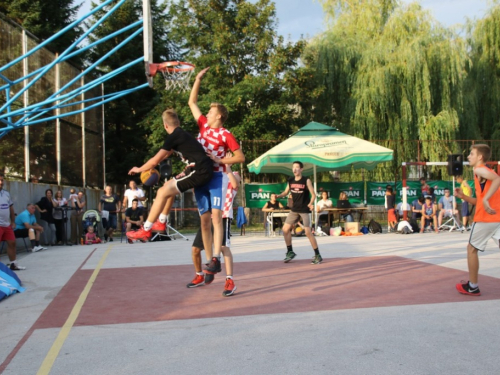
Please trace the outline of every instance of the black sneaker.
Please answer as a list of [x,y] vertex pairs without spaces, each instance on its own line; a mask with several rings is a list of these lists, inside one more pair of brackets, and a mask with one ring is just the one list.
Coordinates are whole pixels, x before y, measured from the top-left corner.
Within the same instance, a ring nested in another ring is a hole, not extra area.
[[459,293],[474,296],[479,296],[481,295],[480,291],[478,287],[474,288],[471,287],[468,281],[467,283],[462,283],[456,284],[456,288]]
[[18,265],[15,263],[11,263],[9,269],[10,267],[10,270],[16,271],[25,270],[26,268],[27,267],[22,267]]
[[214,278],[215,274],[214,273],[206,272],[205,275],[205,285],[209,285],[210,284],[214,281]]
[[113,237],[109,237],[109,242],[113,242]]
[[319,255],[315,255],[312,261],[311,260],[311,264],[320,264],[323,260],[321,256],[321,255],[317,254]]
[[211,261],[207,267],[204,269],[212,273],[217,273],[221,272],[221,264],[219,259],[215,257],[213,257]]
[[288,253],[287,251],[286,258],[284,260],[285,263],[288,263],[289,262],[296,257],[296,253],[292,252],[294,251],[289,251]]

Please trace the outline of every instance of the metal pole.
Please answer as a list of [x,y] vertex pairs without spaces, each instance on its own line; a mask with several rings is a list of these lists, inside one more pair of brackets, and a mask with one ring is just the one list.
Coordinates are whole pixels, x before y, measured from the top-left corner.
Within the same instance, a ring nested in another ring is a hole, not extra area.
[[[105,188],[106,184],[106,158],[105,137],[105,111],[104,102],[102,105],[102,134],[103,162],[103,178],[104,184],[103,189]],[[101,95],[104,96],[104,84],[101,84]]]
[[[25,182],[29,182],[31,174],[30,169],[30,140],[29,127],[25,125],[24,129],[25,141],[24,149],[25,167]],[[28,46],[28,40],[26,32],[23,28],[22,30],[22,52],[24,56],[27,52]],[[28,75],[28,58],[26,57],[23,61],[23,75],[26,76]],[[24,107],[27,107],[29,104],[29,93],[27,89],[23,94]],[[23,87],[26,87],[28,81],[24,80],[23,83]]]
[[[86,146],[85,127],[86,123],[84,122],[86,121],[85,114],[85,105],[84,101],[81,105],[82,112],[81,115],[82,140],[82,184],[84,188],[87,186],[86,177]],[[81,79],[81,86],[83,87],[85,83],[84,78],[83,76]],[[85,94],[83,91],[81,96],[83,102],[85,99]]]
[[[57,107],[60,101],[56,101],[56,107],[55,111],[56,119],[56,151],[57,173],[57,184],[61,186],[61,135],[60,120],[58,116],[60,115],[60,108]],[[60,64],[55,64],[55,87],[56,93],[60,88]],[[56,59],[58,58],[58,54],[56,52]]]

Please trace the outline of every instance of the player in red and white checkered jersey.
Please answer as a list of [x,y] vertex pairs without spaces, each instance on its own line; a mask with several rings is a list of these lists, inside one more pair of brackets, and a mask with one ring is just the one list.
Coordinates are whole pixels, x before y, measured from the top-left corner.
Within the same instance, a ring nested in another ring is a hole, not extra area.
[[[243,163],[246,159],[237,141],[231,133],[223,127],[228,115],[227,109],[222,104],[212,103],[206,116],[203,115],[198,106],[198,94],[202,79],[209,68],[205,68],[198,73],[192,88],[188,103],[192,113],[199,126],[200,133],[199,140],[214,163],[214,173],[211,182],[205,186],[195,189],[195,194],[200,212],[202,235],[206,255],[210,262],[206,269],[207,272],[216,273],[221,271],[220,258],[223,236],[222,212],[227,186],[223,181],[223,175],[227,164]],[[213,241],[211,230],[211,220],[214,228]],[[228,153],[232,153],[231,157]]]

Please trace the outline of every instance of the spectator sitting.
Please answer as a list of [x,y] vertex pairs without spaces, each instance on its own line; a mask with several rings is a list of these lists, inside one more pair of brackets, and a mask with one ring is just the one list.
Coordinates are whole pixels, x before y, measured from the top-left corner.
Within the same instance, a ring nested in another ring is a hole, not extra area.
[[435,233],[439,233],[437,223],[437,209],[435,204],[433,204],[431,195],[425,198],[425,202],[422,208],[422,221],[421,225],[420,234],[424,232],[425,228],[431,225],[431,222],[434,226]]
[[456,202],[455,197],[451,196],[450,191],[447,187],[444,191],[444,196],[440,198],[439,203],[439,209],[440,211],[438,217],[438,227],[441,227],[442,223],[443,217],[452,217],[459,223],[458,211],[456,208]]
[[50,188],[45,191],[45,196],[41,198],[39,202],[36,203],[36,207],[40,213],[41,224],[44,230],[45,245],[55,245],[55,238],[56,228],[54,223],[53,212],[53,192]]
[[[345,222],[352,222],[354,221],[353,218],[351,211],[352,210],[341,210],[343,211],[339,211],[339,213],[342,218]],[[345,192],[341,192],[339,196],[339,201],[349,201],[347,194]]]
[[129,189],[126,190],[124,194],[123,205],[122,205],[124,212],[128,208],[132,207],[132,203],[134,199],[138,199],[138,207],[141,208],[143,207],[143,203],[146,199],[145,195],[143,190],[139,188],[134,180],[129,181]]
[[85,235],[85,242],[87,245],[96,244],[101,242],[94,231],[94,227],[93,226],[89,226],[87,229],[87,233]]
[[403,202],[401,202],[397,204],[396,209],[396,215],[397,221],[399,221],[403,219],[404,215],[404,211],[411,211],[412,209],[413,208],[409,205],[411,204],[406,203],[406,206],[403,205]]
[[14,231],[16,238],[22,238],[29,237],[31,242],[31,250],[34,252],[47,249],[39,245],[41,244],[39,242],[40,235],[43,231],[43,229],[40,225],[36,223],[36,219],[34,213],[36,209],[34,204],[29,203],[24,211],[17,215],[15,222],[16,227]]
[[326,208],[332,208],[333,204],[331,200],[329,199],[328,198],[328,194],[325,190],[321,194],[321,200],[319,200],[317,204],[316,209],[318,213],[318,226],[321,227],[325,224],[326,224],[330,225],[329,220],[329,215],[328,211],[325,211]]
[[[142,208],[138,207],[139,202],[138,199],[133,199],[131,207],[126,209],[125,215],[126,227],[126,232],[133,230],[139,229],[144,223],[143,212]],[[128,241],[131,243],[133,242],[130,240]]]
[[424,196],[420,196],[419,198],[414,200],[412,203],[412,218],[416,220],[417,220],[421,219],[422,215],[422,207],[425,202],[425,198]]
[[[275,193],[271,193],[270,197],[270,201],[266,202],[266,203],[262,209],[263,212],[269,212],[280,209],[284,209],[283,205],[278,201],[277,201]],[[282,219],[279,217],[273,217],[273,228],[274,230],[283,228],[282,227]]]

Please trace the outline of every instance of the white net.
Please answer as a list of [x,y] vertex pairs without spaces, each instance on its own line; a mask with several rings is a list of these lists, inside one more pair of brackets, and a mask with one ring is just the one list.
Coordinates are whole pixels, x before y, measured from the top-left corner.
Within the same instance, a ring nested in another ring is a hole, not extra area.
[[168,66],[164,66],[159,69],[163,75],[165,79],[166,85],[166,89],[169,90],[190,91],[190,78],[195,70],[193,65],[180,62],[173,62],[168,64]]

